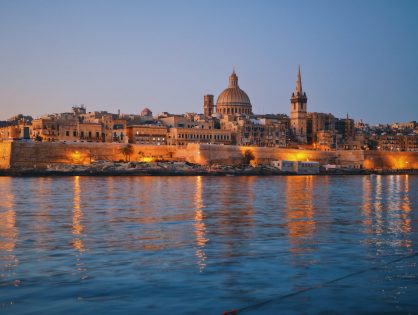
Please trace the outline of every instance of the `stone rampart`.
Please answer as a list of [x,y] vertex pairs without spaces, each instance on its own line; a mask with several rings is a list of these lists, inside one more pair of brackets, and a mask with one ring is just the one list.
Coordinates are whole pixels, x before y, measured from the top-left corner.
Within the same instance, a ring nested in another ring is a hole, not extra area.
[[6,169],[10,168],[11,159],[12,143],[11,141],[3,141],[5,142],[0,142],[0,169]]
[[364,151],[364,167],[368,169],[418,169],[418,152],[403,152],[381,151]]
[[96,161],[102,160],[115,162],[127,159],[131,161],[141,161],[139,160],[149,161],[157,159],[186,159],[177,154],[179,150],[173,147],[167,146],[154,146],[132,145],[133,149],[133,153],[128,156],[122,155],[121,148],[127,144],[109,143],[78,143],[38,142],[13,142],[12,147],[11,161],[10,165],[14,168],[45,168],[49,165],[60,164],[89,164]]
[[204,164],[212,164],[217,163],[234,165],[242,163],[244,153],[247,150],[251,151],[257,164],[269,164],[273,161],[278,160],[305,161],[316,161],[322,164],[339,164],[352,167],[360,167],[363,163],[364,158],[363,151],[359,150],[352,151],[350,150],[336,152],[332,151],[303,150],[295,149],[276,148],[264,147],[225,146],[201,144],[202,145],[193,145],[195,150],[197,151],[197,163]]
[[16,141],[12,142],[0,142],[0,168],[36,168],[43,169],[55,164],[89,164],[97,160],[114,161],[121,161],[127,158],[131,161],[149,161],[160,159],[178,161],[186,161],[205,165],[214,164],[238,165],[242,162],[245,151],[250,150],[254,156],[256,164],[270,164],[271,161],[280,160],[316,161],[322,164],[336,164],[351,167],[363,167],[367,169],[400,169],[413,168],[418,169],[418,152],[392,152],[352,150],[330,151],[304,150],[261,147],[250,147],[226,145],[191,144],[186,147],[141,145],[132,145],[134,152],[127,157],[122,154],[120,149],[127,144],[110,143],[48,142],[27,142]]

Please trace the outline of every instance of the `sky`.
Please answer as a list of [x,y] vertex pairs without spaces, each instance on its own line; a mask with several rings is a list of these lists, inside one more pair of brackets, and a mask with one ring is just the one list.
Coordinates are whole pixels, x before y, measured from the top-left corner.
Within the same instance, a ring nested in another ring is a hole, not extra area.
[[184,1],[70,0],[0,0],[0,120],[21,113],[37,117],[46,113],[69,112],[74,105],[84,104],[88,111],[105,110],[112,112],[138,113],[147,106],[155,113],[166,111],[172,113],[203,112],[203,94],[212,94],[216,97],[227,87],[228,77],[234,67],[239,78],[239,85],[249,96],[255,113],[290,113],[290,94],[294,91],[299,63],[301,67],[303,87],[308,97],[308,111],[331,113],[338,117],[349,116],[372,124],[418,120],[418,1],[353,0],[347,1],[272,1],[262,0]]

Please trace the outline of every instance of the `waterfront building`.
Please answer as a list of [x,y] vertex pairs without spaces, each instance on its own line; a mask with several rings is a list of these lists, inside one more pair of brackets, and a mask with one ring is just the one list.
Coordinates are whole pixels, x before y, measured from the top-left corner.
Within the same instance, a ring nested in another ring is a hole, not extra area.
[[380,135],[377,139],[377,149],[384,151],[409,151],[418,152],[418,135],[387,134],[383,134],[385,135]]
[[165,126],[151,125],[132,125],[127,127],[127,136],[129,140],[129,143],[137,144],[150,145],[167,145],[167,138],[168,130]]
[[294,171],[298,174],[303,174],[307,175],[312,174],[319,174],[319,169],[320,165],[319,162],[309,161],[294,161],[293,167]]
[[311,161],[294,161],[284,160],[281,160],[277,161],[272,161],[271,163],[273,167],[277,168],[283,172],[289,172],[299,174],[303,174],[307,175],[314,174],[319,174],[319,170],[320,166],[319,162]]
[[26,139],[30,139],[31,127],[31,125],[27,124],[24,122],[18,122],[20,123],[15,123],[5,124],[0,127],[0,140],[7,140]]
[[21,114],[9,118],[5,121],[0,121],[0,140],[26,139],[30,139],[31,130],[32,126],[32,120],[33,120],[31,116],[25,116]]
[[170,128],[168,133],[167,140],[167,144],[172,145],[186,145],[189,143],[195,143],[218,144],[232,144],[232,134],[230,130],[212,129],[190,128]]
[[48,115],[37,119],[32,120],[32,134],[31,138],[36,140],[47,141],[59,141],[59,118],[52,115]]
[[355,136],[355,127],[354,120],[349,118],[347,113],[347,117],[342,119],[336,118],[335,121],[335,127],[337,134],[341,135],[341,141],[339,141],[339,143],[346,142],[352,140],[354,140]]
[[400,151],[402,147],[402,142],[400,136],[394,135],[389,135],[385,134],[378,137],[378,147],[377,145],[378,150],[391,151]]
[[271,164],[273,167],[277,168],[283,172],[294,172],[293,166],[294,162],[295,161],[280,160],[278,161],[272,161]]
[[307,115],[307,144],[318,144],[318,132],[325,131],[329,131],[333,132],[335,129],[335,118],[332,114],[328,113],[308,112]]
[[316,132],[315,137],[316,141],[314,144],[314,148],[319,150],[328,151],[332,149],[335,149],[335,131],[333,130],[320,130]]
[[221,123],[222,129],[229,130],[233,133],[233,144],[245,146],[282,147],[286,147],[287,140],[286,131],[286,125],[278,121],[274,121],[262,118],[263,119],[247,119],[244,117],[232,117],[228,115],[222,119]]
[[[64,121],[62,121],[62,123],[58,125],[59,133],[58,137],[59,141],[69,141],[67,142],[75,141],[79,140],[79,126],[80,122],[76,119],[72,119],[68,119]],[[43,140],[48,141],[48,137]],[[44,137],[40,134],[39,133],[40,137]],[[41,123],[42,125],[42,120]]]
[[301,77],[300,66],[299,66],[295,92],[292,93],[291,99],[291,110],[290,114],[291,124],[291,128],[292,134],[294,138],[298,143],[305,144],[307,143],[307,98],[306,94],[302,88],[302,82]]
[[79,140],[84,141],[93,142],[93,141],[97,142],[102,141],[101,134],[102,136],[102,126],[100,123],[96,123],[84,122],[83,123],[79,123],[78,126]]
[[402,150],[405,151],[411,151],[418,152],[418,135],[416,134],[412,134],[410,135],[403,135],[402,138]]

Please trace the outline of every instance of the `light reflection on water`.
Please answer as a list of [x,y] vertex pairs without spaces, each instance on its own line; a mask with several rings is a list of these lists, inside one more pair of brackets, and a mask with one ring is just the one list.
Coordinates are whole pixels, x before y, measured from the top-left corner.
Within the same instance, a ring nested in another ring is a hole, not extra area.
[[[10,314],[37,313],[49,314],[74,312],[78,314],[104,313],[193,314],[220,314],[225,310],[246,306],[357,271],[380,265],[391,260],[417,251],[417,189],[417,176],[385,176],[316,177],[312,176],[268,177],[112,177],[24,178],[0,177],[0,310]],[[270,303],[246,313],[274,313],[278,310],[286,314],[333,312],[353,313],[418,311],[418,303],[414,298],[418,292],[416,258],[381,268],[284,301]]]

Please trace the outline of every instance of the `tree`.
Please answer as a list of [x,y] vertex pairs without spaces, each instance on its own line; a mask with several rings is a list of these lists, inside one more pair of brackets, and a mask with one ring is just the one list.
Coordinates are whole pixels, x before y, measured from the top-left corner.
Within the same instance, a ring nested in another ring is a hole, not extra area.
[[128,144],[120,148],[120,153],[124,155],[125,159],[125,162],[129,162],[130,161],[130,157],[134,152],[133,146],[130,144]]
[[253,153],[250,149],[248,149],[244,151],[243,158],[243,164],[246,165],[250,165],[251,161],[252,161],[256,158],[255,157]]

